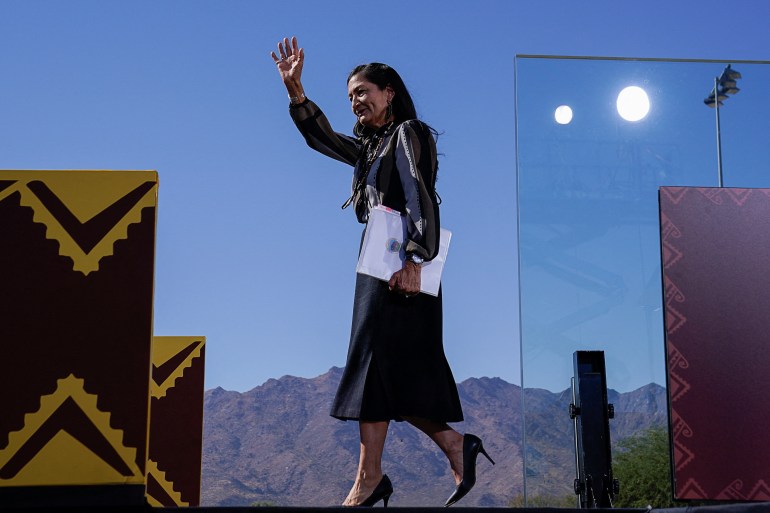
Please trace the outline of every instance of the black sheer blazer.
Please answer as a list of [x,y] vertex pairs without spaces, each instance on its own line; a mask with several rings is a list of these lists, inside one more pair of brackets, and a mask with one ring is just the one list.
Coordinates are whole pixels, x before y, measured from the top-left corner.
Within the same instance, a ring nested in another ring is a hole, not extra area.
[[[368,196],[364,204],[366,208],[356,211],[360,223],[367,223],[369,208],[381,204],[405,214],[407,219],[407,239],[405,247],[406,254],[414,254],[426,260],[431,260],[438,254],[440,230],[439,210],[435,187],[438,166],[435,140],[431,131],[427,125],[418,120],[408,120],[397,125],[385,127],[377,135],[383,139],[366,179]],[[325,115],[315,103],[307,99],[302,103],[290,106],[290,115],[309,146],[323,154],[354,167],[353,184],[357,183],[366,171],[365,139],[351,137],[334,131]]]

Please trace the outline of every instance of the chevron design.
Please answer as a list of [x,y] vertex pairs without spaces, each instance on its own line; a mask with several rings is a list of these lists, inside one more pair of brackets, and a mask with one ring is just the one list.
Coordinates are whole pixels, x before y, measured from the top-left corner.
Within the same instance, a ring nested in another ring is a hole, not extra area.
[[753,193],[752,189],[724,188],[727,195],[735,204],[739,206],[743,206]]
[[164,337],[164,344],[153,346],[152,357],[152,371],[151,396],[155,398],[161,398],[165,396],[168,390],[174,386],[175,382],[183,376],[185,369],[191,366],[195,358],[200,357],[204,344],[203,339],[190,342],[190,337]]
[[721,188],[697,188],[696,190],[702,195],[714,204],[719,205],[723,205],[723,197]]
[[[100,261],[113,253],[114,246],[117,240],[126,239],[129,225],[141,222],[141,209],[157,206],[157,174],[153,171],[141,171],[126,173],[114,173],[79,171],[52,171],[18,172],[2,171],[0,175],[0,201],[14,194],[20,195],[20,205],[33,209],[34,221],[46,226],[46,237],[59,241],[59,254],[73,259],[73,269],[86,275],[98,270]],[[73,179],[73,173],[78,173],[77,179]]]
[[678,496],[679,498],[696,500],[700,499],[704,499],[708,498],[706,493],[696,480],[690,479],[682,486]]
[[[768,411],[761,395],[766,371],[755,347],[764,343],[761,312],[767,310],[768,296],[751,287],[767,278],[764,268],[770,209],[770,190],[741,188],[685,188],[663,187],[660,194],[661,238],[664,290],[668,384],[672,431],[675,497],[679,499],[733,501],[741,502],[770,500],[765,453],[760,451],[766,446],[758,444]],[[704,403],[718,411],[730,406],[732,401],[751,405],[746,417],[732,413],[729,418],[704,413]],[[722,386],[712,369],[732,368],[732,378]],[[716,335],[711,321],[722,309],[726,312]],[[746,304],[752,305],[758,314],[744,316]],[[721,274],[722,268],[740,272],[741,276]],[[707,294],[724,299],[717,308]],[[727,353],[723,355],[722,340]]]
[[660,189],[660,193],[666,197],[673,204],[678,204],[681,200],[688,192],[689,188],[685,187],[664,187]]
[[9,443],[0,453],[0,485],[8,486],[97,484],[144,484],[144,478],[136,463],[137,449],[123,445],[123,432],[111,426],[109,413],[100,411],[97,406],[98,396],[85,392],[84,381],[71,374],[66,378],[58,380],[54,393],[41,397],[39,411],[25,415],[23,428],[9,435]]
[[160,507],[191,506],[188,502],[183,501],[181,494],[174,489],[174,483],[166,479],[166,474],[158,467],[158,463],[150,459],[147,462],[147,493],[146,495],[148,503],[153,507]]

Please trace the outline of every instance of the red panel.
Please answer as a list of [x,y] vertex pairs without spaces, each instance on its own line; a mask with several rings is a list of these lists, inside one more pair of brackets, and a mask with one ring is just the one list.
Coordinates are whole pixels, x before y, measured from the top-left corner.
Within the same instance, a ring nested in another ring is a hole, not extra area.
[[661,187],[660,192],[661,240],[664,290],[668,386],[673,446],[675,496],[679,499],[746,500],[767,501],[770,488],[770,402],[767,395],[770,390],[770,189],[756,189]]

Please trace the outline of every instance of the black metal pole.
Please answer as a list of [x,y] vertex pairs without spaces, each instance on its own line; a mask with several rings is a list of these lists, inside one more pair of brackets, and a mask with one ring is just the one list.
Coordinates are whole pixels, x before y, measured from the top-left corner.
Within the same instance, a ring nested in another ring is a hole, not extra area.
[[714,93],[716,116],[716,125],[717,147],[718,178],[718,187],[723,188],[723,182],[722,157],[721,154],[721,131],[720,124],[719,101],[719,91],[718,87],[719,81],[719,77],[715,77]]

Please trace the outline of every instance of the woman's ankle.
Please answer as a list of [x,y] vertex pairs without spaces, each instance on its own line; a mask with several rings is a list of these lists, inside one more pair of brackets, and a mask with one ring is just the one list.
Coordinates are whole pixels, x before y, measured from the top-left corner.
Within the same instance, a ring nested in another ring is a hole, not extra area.
[[367,487],[372,486],[376,486],[382,478],[383,474],[382,470],[373,469],[369,471],[359,471],[357,476],[357,480],[365,484]]

